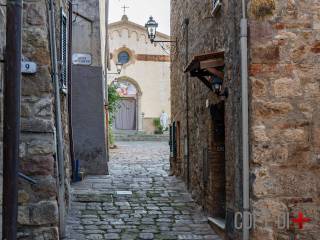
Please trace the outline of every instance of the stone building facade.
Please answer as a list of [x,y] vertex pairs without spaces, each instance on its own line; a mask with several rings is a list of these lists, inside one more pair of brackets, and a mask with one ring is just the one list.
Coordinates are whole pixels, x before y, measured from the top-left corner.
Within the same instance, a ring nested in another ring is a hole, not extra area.
[[[255,223],[251,231],[251,239],[288,239],[297,235],[303,239],[316,239],[320,232],[319,225],[319,160],[319,114],[320,80],[316,70],[320,68],[319,56],[320,36],[319,1],[296,1],[272,0],[268,1],[252,0],[247,2],[248,25],[249,85],[250,204],[250,209]],[[213,227],[226,239],[240,239],[242,230],[235,227],[235,216],[242,211],[242,167],[241,78],[240,37],[241,1],[231,0],[222,0],[220,9],[213,14],[213,0],[171,0],[171,36],[177,39],[177,50],[172,55],[171,79],[172,123],[171,167],[172,173],[185,179],[193,195],[207,212]],[[217,56],[224,61],[222,90],[228,88],[229,97],[219,97],[196,77],[191,77],[185,70],[191,60],[197,55],[199,60],[207,53]],[[285,230],[278,225],[278,219],[287,214],[294,214],[289,218],[297,217],[300,211],[311,220],[300,230],[295,223]],[[189,18],[189,25],[184,24],[185,18]]]
[[[170,48],[162,44],[152,44],[148,38],[145,27],[129,20],[128,16],[124,15],[120,21],[110,23],[108,27],[109,31],[110,61],[110,65],[111,69],[108,75],[108,83],[111,84],[116,79],[119,84],[119,92],[121,96],[121,100],[120,107],[116,114],[113,126],[117,131],[127,130],[142,131],[152,134],[155,132],[154,119],[159,118],[164,110],[170,116]],[[158,40],[166,41],[170,40],[170,36],[160,32],[157,35]],[[116,72],[116,62],[123,62],[123,67],[120,75],[112,74]]]
[[[37,184],[33,185],[19,178],[19,188],[18,199],[19,203],[18,220],[18,239],[59,239],[63,234],[64,217],[67,211],[69,202],[69,189],[71,173],[68,127],[67,95],[61,91],[60,97],[63,139],[63,147],[64,155],[62,165],[63,173],[58,171],[56,134],[55,107],[54,88],[51,62],[49,32],[49,1],[40,1],[34,0],[23,2],[22,51],[22,61],[31,61],[37,63],[37,70],[34,74],[22,74],[21,105],[21,128],[20,161],[19,166],[20,172],[35,180]],[[68,1],[55,1],[55,10],[56,40],[59,63],[62,58],[62,43],[61,26],[62,12],[68,13]],[[5,6],[0,7],[0,49],[1,69],[0,73],[1,87],[3,83],[3,70],[5,46]],[[63,67],[60,63],[59,78],[61,77]],[[3,107],[1,97],[1,120]],[[3,161],[1,152],[1,166]],[[1,133],[2,131],[2,120],[1,122]],[[5,4],[6,0],[0,3]]]

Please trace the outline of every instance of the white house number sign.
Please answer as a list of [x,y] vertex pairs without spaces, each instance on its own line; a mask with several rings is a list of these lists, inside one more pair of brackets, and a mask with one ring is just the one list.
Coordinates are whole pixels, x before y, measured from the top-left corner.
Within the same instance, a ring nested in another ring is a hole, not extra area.
[[21,72],[27,74],[33,74],[37,72],[37,67],[36,63],[28,61],[22,61],[21,64]]

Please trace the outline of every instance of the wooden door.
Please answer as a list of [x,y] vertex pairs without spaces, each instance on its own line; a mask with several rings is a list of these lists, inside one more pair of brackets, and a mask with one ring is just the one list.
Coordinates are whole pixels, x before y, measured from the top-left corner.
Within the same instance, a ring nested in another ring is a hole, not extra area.
[[209,164],[210,178],[209,182],[212,196],[213,201],[211,201],[212,207],[212,213],[214,217],[219,217],[224,219],[226,212],[226,189],[225,150],[225,122],[224,117],[225,111],[224,106],[224,102],[212,106],[211,109],[212,119],[213,123],[213,127],[211,149],[209,158],[210,160]]
[[120,106],[116,115],[115,120],[115,128],[119,130],[136,130],[136,100],[132,98],[123,98],[125,99],[121,99]]

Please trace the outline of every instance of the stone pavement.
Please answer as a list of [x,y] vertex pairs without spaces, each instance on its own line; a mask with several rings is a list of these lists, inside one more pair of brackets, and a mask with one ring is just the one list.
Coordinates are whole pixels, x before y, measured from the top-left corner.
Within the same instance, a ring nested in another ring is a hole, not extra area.
[[82,183],[73,184],[71,209],[67,229],[67,239],[71,240],[94,239],[167,239],[220,239],[213,231],[207,223],[207,218],[203,215],[199,206],[194,203],[187,191],[183,182],[175,177],[168,176],[169,164],[169,152],[167,143],[155,142],[120,142],[117,150],[110,150],[110,176],[96,176],[88,177]]

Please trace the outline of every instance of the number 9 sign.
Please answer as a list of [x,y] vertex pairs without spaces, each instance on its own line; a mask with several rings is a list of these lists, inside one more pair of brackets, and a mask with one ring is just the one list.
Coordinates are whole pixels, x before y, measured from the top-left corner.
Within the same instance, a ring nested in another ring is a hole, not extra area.
[[21,72],[27,74],[32,74],[37,72],[37,67],[36,63],[27,61],[22,61],[21,66]]

